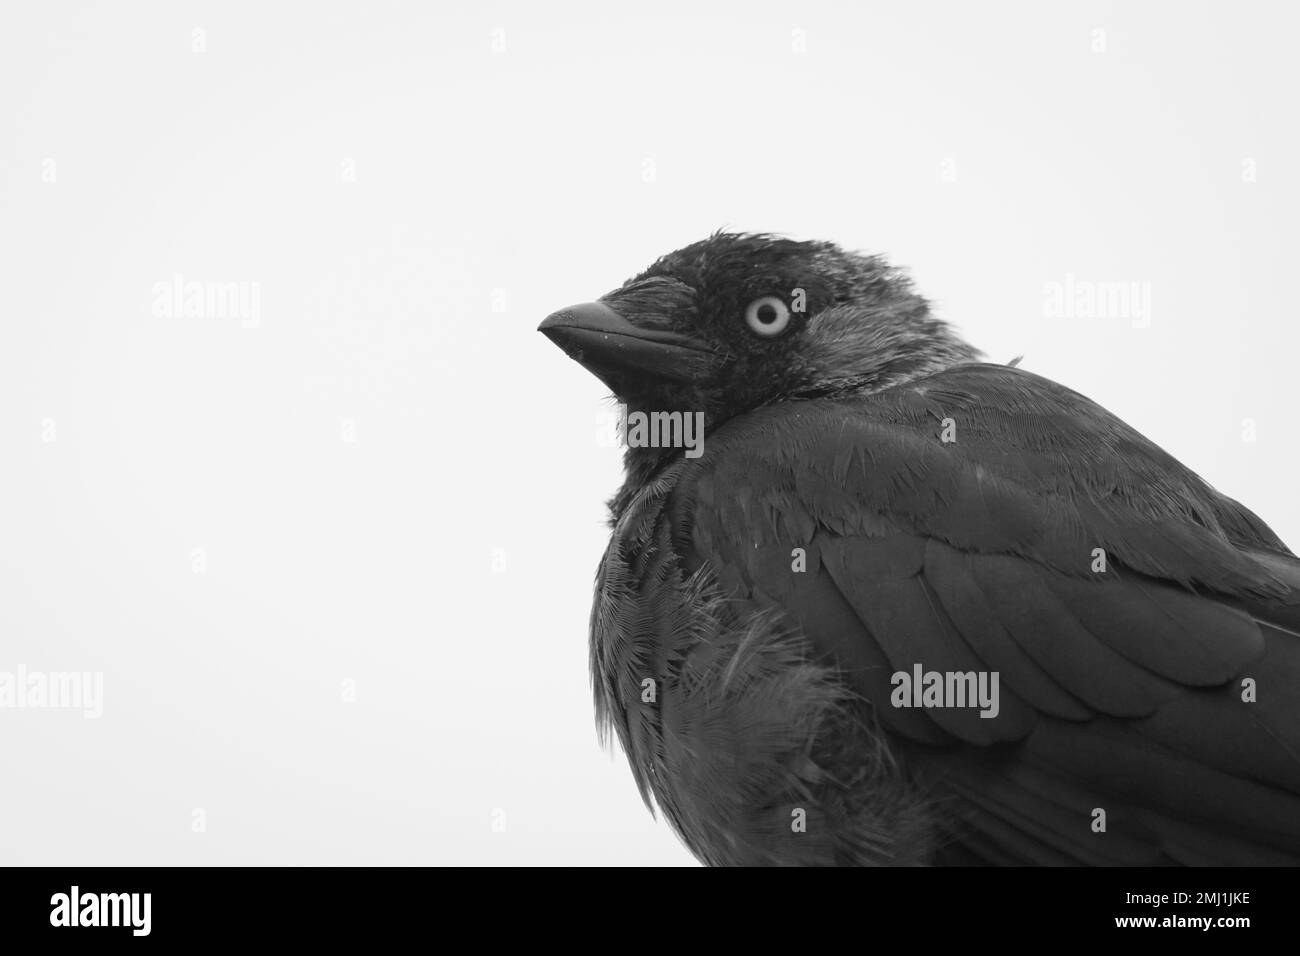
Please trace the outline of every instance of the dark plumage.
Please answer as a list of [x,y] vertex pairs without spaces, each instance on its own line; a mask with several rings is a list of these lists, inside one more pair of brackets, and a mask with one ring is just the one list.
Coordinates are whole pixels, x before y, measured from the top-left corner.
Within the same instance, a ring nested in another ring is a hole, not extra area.
[[[560,311],[541,329],[610,386],[631,411],[704,412],[705,452],[692,460],[673,448],[629,447],[624,486],[611,502],[612,539],[598,572],[590,635],[598,720],[617,732],[643,796],[654,799],[695,854],[709,864],[1211,864],[1300,862],[1300,563],[1261,521],[1086,397],[1023,370],[983,363],[881,259],[769,236],[718,234],[665,257],[597,303]],[[972,708],[904,708],[891,704],[892,674],[924,670],[999,673],[1001,706],[991,720]]]

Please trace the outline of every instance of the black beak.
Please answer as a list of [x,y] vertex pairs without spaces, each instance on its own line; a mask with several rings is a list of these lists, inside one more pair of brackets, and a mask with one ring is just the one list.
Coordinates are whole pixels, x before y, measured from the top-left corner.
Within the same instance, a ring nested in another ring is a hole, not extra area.
[[706,370],[713,353],[705,344],[683,334],[642,328],[633,324],[602,301],[573,306],[556,312],[542,322],[539,330],[618,394],[630,379],[645,378],[666,381],[684,382],[698,379]]

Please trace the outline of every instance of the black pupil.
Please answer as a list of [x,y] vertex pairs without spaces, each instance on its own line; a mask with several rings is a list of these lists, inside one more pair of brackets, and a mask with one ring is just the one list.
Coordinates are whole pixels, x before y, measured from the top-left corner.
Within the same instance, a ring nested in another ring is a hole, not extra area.
[[769,303],[765,303],[759,307],[757,314],[760,322],[765,325],[771,324],[777,320],[777,311],[775,307]]

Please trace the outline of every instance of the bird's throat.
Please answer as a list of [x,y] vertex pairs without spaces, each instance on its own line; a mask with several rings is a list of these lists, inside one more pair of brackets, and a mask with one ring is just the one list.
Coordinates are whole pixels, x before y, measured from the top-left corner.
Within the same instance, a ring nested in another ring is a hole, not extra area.
[[620,438],[625,447],[624,458],[625,480],[620,492],[611,502],[612,520],[617,521],[628,502],[660,473],[676,462],[695,460],[704,457],[712,424],[711,416],[700,410],[674,409],[670,410],[629,407],[624,410],[619,428]]

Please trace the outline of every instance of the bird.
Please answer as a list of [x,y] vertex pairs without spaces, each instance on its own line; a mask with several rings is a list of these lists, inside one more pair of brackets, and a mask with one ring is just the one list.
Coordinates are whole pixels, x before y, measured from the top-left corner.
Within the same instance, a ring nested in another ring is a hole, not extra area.
[[[643,801],[664,817],[700,863],[723,866],[1114,866],[1285,865],[1300,862],[1300,561],[1262,520],[1089,398],[1016,365],[987,363],[884,257],[772,234],[720,231],[663,256],[604,297],[552,313],[538,330],[610,388],[628,422],[658,420],[661,442],[627,433],[623,484],[607,504],[611,538],[597,569],[589,639],[594,708],[603,740],[618,738]],[[702,439],[690,455],[676,423],[699,420]]]

